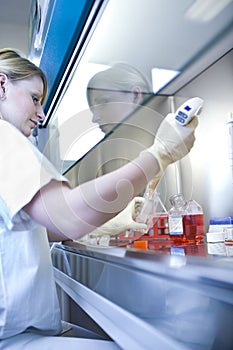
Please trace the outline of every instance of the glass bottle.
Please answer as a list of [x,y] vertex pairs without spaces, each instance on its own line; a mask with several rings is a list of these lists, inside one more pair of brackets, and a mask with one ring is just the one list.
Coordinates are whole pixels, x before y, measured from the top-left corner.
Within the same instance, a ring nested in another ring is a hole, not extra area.
[[147,224],[147,231],[144,237],[149,239],[154,241],[154,239],[159,240],[170,239],[168,225],[168,215],[167,211],[158,194],[156,190],[151,187],[151,183],[149,183],[145,192],[144,197],[144,201],[142,206],[136,218],[136,222],[143,222]]
[[152,229],[150,233],[151,234],[151,238],[157,240],[170,240],[169,230],[168,219],[168,212],[160,198],[158,193],[155,190],[153,194],[154,205],[152,218],[152,222],[153,224]]
[[196,201],[192,199],[188,201],[185,200],[182,194],[178,194],[171,197],[170,196],[170,200],[172,207],[169,211],[169,226],[170,236],[171,240],[175,243],[187,243],[189,244],[202,242],[205,235],[204,222],[204,216],[203,211],[200,205]]
[[186,207],[187,205],[187,201],[185,201],[182,194],[178,194],[169,198],[170,202],[172,206],[168,213],[169,213],[169,219],[168,217],[169,227],[169,232],[171,240],[175,243],[179,244],[185,242],[183,223],[183,217],[185,214]]
[[186,241],[191,243],[193,242],[197,243],[201,243],[203,240],[205,236],[204,216],[202,207],[194,200],[192,199],[187,202],[186,213],[183,218],[183,222],[185,234]]

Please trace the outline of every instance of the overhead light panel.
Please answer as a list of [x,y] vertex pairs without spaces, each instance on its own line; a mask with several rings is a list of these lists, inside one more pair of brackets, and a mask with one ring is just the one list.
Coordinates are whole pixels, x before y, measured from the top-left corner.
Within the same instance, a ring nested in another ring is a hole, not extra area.
[[200,22],[207,22],[213,19],[222,12],[225,7],[230,3],[233,1],[231,0],[196,0],[193,4],[188,10],[184,16],[190,20]]
[[172,80],[180,73],[179,71],[161,68],[152,68],[152,84],[153,92],[155,93],[162,89],[165,86]]

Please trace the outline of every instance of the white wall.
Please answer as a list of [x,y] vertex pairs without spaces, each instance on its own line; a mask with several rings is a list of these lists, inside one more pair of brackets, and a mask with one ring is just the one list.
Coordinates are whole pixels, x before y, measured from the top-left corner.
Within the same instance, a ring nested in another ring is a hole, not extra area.
[[7,23],[3,22],[0,21],[0,46],[1,48],[8,47],[19,49],[22,51],[26,54],[28,54],[28,27],[24,25],[20,25]]
[[217,216],[226,216],[233,215],[233,173],[229,157],[229,137],[226,122],[228,116],[233,110],[233,49],[230,52],[185,87],[178,92],[176,96],[185,97],[199,96],[205,100],[204,107],[199,119],[199,125],[196,134],[196,141],[195,146],[190,154],[191,168],[184,167],[183,181],[184,191],[193,193],[193,197],[202,204],[206,214],[206,220],[207,224],[210,217]]

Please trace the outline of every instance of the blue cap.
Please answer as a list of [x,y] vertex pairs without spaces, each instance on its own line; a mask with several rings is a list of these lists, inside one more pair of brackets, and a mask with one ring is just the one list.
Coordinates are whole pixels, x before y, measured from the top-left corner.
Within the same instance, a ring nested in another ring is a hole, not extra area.
[[233,224],[233,216],[228,216],[226,217],[216,217],[210,218],[210,225],[220,225]]

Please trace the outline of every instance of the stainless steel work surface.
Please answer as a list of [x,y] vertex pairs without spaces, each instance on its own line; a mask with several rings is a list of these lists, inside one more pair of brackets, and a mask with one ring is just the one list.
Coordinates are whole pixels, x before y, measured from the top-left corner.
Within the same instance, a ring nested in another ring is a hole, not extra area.
[[163,252],[145,251],[113,247],[104,247],[86,246],[78,243],[70,242],[65,245],[55,244],[52,250],[52,258],[54,266],[56,280],[59,286],[94,319],[117,344],[124,349],[202,349],[231,350],[233,345],[233,334],[232,330],[233,318],[233,258],[210,255],[198,256],[171,254]]

